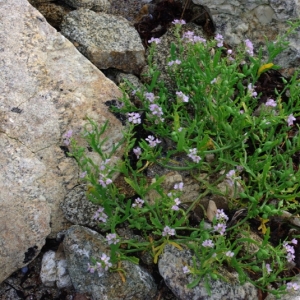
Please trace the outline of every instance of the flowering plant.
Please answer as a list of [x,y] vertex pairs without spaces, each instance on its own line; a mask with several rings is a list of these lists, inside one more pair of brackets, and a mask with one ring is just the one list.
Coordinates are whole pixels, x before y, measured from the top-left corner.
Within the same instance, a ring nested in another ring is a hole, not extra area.
[[[283,78],[284,88],[275,91],[272,97],[262,97],[262,93],[257,90],[260,75],[264,72],[261,49],[256,58],[254,46],[248,38],[237,50],[225,49],[223,37],[219,33],[213,40],[206,40],[189,31],[184,32],[184,23],[175,19],[174,24],[178,45],[172,45],[170,57],[166,63],[176,92],[172,95],[158,79],[159,71],[152,62],[156,49],[160,42],[159,38],[152,38],[149,59],[151,82],[142,90],[133,90],[134,97],[138,97],[141,103],[137,108],[125,93],[121,104],[112,109],[126,115],[128,120],[123,141],[114,147],[110,155],[105,155],[101,148],[104,142],[101,138],[108,125],[100,127],[90,119],[84,134],[92,149],[99,154],[103,161],[100,166],[95,165],[70,136],[70,130],[63,138],[83,171],[81,179],[93,187],[93,191],[88,193],[89,199],[100,206],[94,217],[103,231],[109,231],[107,241],[111,249],[110,257],[104,256],[96,266],[89,265],[89,270],[101,272],[124,259],[139,262],[131,253],[149,251],[156,263],[166,244],[171,244],[179,249],[186,247],[194,251],[194,265],[183,266],[183,273],[192,274],[194,279],[188,286],[193,288],[204,278],[222,278],[217,269],[225,263],[237,271],[241,283],[249,281],[261,289],[278,295],[290,289],[298,289],[297,283],[282,284],[290,279],[284,273],[295,258],[296,234],[291,241],[287,238],[274,245],[270,243],[270,228],[265,225],[271,217],[280,215],[283,210],[288,210],[299,197],[300,169],[296,158],[300,152],[299,122],[300,110],[300,89],[297,72],[288,80]],[[150,164],[157,164],[165,168],[189,172],[204,188],[195,201],[187,207],[181,201],[184,185],[183,181],[176,183],[171,191],[166,193],[162,186],[164,176],[156,176],[150,184],[143,172]],[[247,212],[234,224],[223,210],[218,209],[208,226],[204,219],[196,226],[190,223],[190,213],[201,198],[210,193],[221,194],[229,199],[229,210],[242,210]],[[112,179],[112,174],[120,172],[136,195],[129,198],[122,194]],[[116,234],[119,225],[126,222],[130,228],[141,231],[142,240],[127,239]],[[260,220],[263,239],[259,244],[249,236],[249,224],[250,220]],[[123,162],[113,168],[110,164],[110,159],[114,152],[122,143],[124,150]],[[269,58],[273,60],[280,52],[276,46],[268,43]],[[184,163],[179,166],[172,164],[172,158],[178,154],[184,156]],[[260,249],[253,253],[248,253],[244,243],[255,245]],[[152,202],[149,197],[149,191],[155,191],[157,196]],[[136,133],[142,128],[146,135],[138,139]],[[225,191],[219,188],[221,181],[228,185]],[[170,149],[164,149],[163,140],[169,141]],[[277,289],[269,290],[270,284],[276,284]],[[277,41],[282,52],[284,43]],[[232,195],[227,191],[231,188],[235,191]],[[255,281],[251,276],[254,271],[256,275]],[[275,66],[269,62],[268,66]]]

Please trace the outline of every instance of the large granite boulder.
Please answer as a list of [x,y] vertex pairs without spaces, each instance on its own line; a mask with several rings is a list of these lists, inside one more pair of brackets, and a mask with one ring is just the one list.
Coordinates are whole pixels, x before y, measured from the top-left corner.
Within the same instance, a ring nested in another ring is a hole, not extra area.
[[[25,0],[0,1],[0,18],[1,22],[0,39],[0,149],[0,282],[16,270],[27,264],[36,257],[49,234],[52,238],[60,231],[68,227],[69,223],[63,216],[60,205],[65,196],[78,182],[78,171],[76,162],[64,153],[68,151],[61,135],[72,129],[75,139],[81,133],[87,115],[102,125],[107,120],[111,121],[107,135],[110,141],[105,145],[107,152],[122,136],[122,127],[120,122],[109,113],[104,102],[121,96],[121,93],[113,82],[109,80],[74,47],[70,42],[47,23],[44,17]],[[82,146],[85,142],[80,140]]]
[[[265,45],[265,37],[274,42],[278,34],[285,35],[289,27],[287,21],[298,20],[300,15],[300,4],[298,0],[237,0],[233,1],[217,0],[191,0],[196,4],[209,6],[211,12],[217,28],[217,32],[223,35],[226,42],[232,46],[244,43],[244,40],[249,39],[254,43],[256,50],[261,45]],[[290,72],[299,65],[300,55],[300,33],[298,30],[295,34],[289,37],[290,47],[276,59],[276,63],[286,69],[291,69]]]
[[120,16],[116,16],[103,13],[96,13],[87,9],[79,9],[70,13],[65,16],[61,25],[61,33],[74,43],[79,51],[84,55],[94,64],[100,69],[115,68],[131,73],[139,74],[142,68],[145,64],[145,51],[140,38],[134,27],[124,18]]

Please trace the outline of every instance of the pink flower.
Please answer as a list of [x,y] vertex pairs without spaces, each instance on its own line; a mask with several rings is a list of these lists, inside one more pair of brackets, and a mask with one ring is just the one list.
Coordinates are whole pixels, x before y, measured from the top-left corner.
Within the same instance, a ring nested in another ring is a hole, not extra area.
[[154,138],[156,137],[149,135],[148,138],[144,139],[147,141],[148,141],[149,145],[152,149],[154,147],[159,143],[161,143],[161,141],[157,139]]
[[171,236],[176,234],[175,229],[173,229],[168,226],[166,226],[163,231],[162,234],[162,236]]
[[183,25],[187,23],[183,20],[174,19],[176,20],[172,21],[172,24],[177,25],[175,24]]
[[141,148],[139,147],[137,147],[133,149],[134,154],[138,157],[136,158],[139,159],[139,158],[142,153]]
[[266,106],[275,107],[276,107],[277,104],[276,103],[273,99],[268,99],[266,103],[265,104]]
[[148,39],[148,43],[153,43],[158,44],[162,41],[158,38],[156,38],[152,37],[149,41]]
[[214,39],[218,42],[217,45],[217,47],[222,47],[223,45],[223,36],[221,34],[217,34]]

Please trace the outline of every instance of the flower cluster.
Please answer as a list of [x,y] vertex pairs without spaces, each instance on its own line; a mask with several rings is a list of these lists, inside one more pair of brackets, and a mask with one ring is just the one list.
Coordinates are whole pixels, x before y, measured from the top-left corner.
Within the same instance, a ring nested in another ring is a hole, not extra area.
[[146,92],[145,94],[144,92],[144,97],[151,103],[153,103],[156,98],[154,94],[150,92]]
[[236,174],[235,170],[230,170],[226,175],[226,179],[227,183],[231,186],[234,186],[236,180],[242,179],[241,178],[240,176],[236,176]]
[[131,123],[136,124],[140,124],[141,122],[141,117],[139,113],[137,113],[131,112],[133,113],[128,113],[128,121]]
[[170,66],[175,65],[173,64],[180,65],[181,63],[181,61],[177,59],[175,61],[171,60],[173,61],[168,62],[168,66]]
[[98,181],[101,186],[105,188],[108,185],[112,183],[112,181],[108,176],[110,170],[109,169],[108,162],[109,164],[110,159],[106,159],[105,161],[101,163],[99,170],[100,170],[99,176],[99,180]]
[[202,244],[203,247],[208,247],[213,248],[214,246],[214,244],[212,240],[209,239],[202,242]]
[[120,243],[119,242],[120,240],[118,239],[116,234],[114,233],[110,234],[107,234],[106,238],[106,242],[107,241],[109,245],[114,244]]
[[188,31],[183,34],[182,39],[187,42],[194,44],[198,42],[205,43],[206,43],[206,39],[202,38],[193,34],[195,33],[191,31]]
[[178,92],[176,92],[177,97],[183,102],[189,102],[189,97],[184,94],[180,91]]
[[264,104],[267,106],[272,107],[276,107],[277,106],[276,101],[275,101],[272,99],[268,99],[266,103]]
[[157,123],[162,122],[164,121],[164,118],[162,118],[163,112],[161,107],[157,104],[150,104],[149,108],[151,112],[152,117],[155,117],[155,124],[159,124]]
[[257,92],[254,90],[255,86],[252,86],[252,83],[249,83],[247,89],[248,87],[248,92],[250,93],[252,97],[256,98],[257,96]]
[[253,56],[254,55],[253,50],[253,46],[252,42],[248,39],[246,39],[245,42],[246,52],[251,56]]
[[[283,245],[283,246],[285,249],[287,253],[286,257],[288,262],[293,262],[295,258],[295,253],[294,246],[289,245],[288,242],[284,242]],[[291,243],[295,245],[299,242],[295,239],[294,238],[291,242]]]
[[228,217],[224,212],[222,209],[217,209],[216,217],[217,223],[214,227],[214,230],[220,234],[220,235],[224,235],[226,230],[226,222],[228,221]]
[[149,135],[148,138],[144,139],[150,144],[148,145],[152,148],[156,146],[157,144],[161,143],[161,141],[157,139],[155,139],[155,137],[151,135]]
[[172,24],[176,25],[179,24],[177,25],[182,25],[186,24],[185,20],[181,20],[175,19],[176,20],[172,21]]
[[300,285],[295,282],[291,282],[287,283],[287,290],[290,291],[297,291],[300,287]]
[[182,182],[178,182],[180,183],[176,183],[174,186],[174,189],[177,190],[178,190],[182,191],[183,189],[184,183]]
[[142,207],[144,203],[144,199],[143,201],[141,198],[136,198],[135,201],[136,202],[132,204],[132,208],[133,207],[143,208]]
[[93,219],[104,222],[104,223],[106,222],[108,217],[104,212],[104,208],[102,207],[100,207],[96,212],[94,216],[93,215]]
[[109,262],[110,258],[110,257],[103,253],[100,259],[100,262],[97,262],[95,266],[91,266],[88,262],[88,267],[87,271],[88,271],[93,274],[96,270],[97,271],[100,278],[103,274],[105,270],[106,271],[113,265]]
[[73,132],[74,131],[70,130],[68,131],[63,135],[64,143],[67,147],[68,146],[70,145],[70,140],[73,134]]
[[217,41],[217,47],[219,47],[219,48],[223,46],[223,36],[221,34],[217,34],[214,39]]
[[176,234],[175,229],[170,228],[169,226],[165,226],[165,227],[162,233],[162,236],[172,236]]
[[162,41],[158,38],[156,38],[152,37],[149,41],[148,39],[148,43],[150,44],[153,43],[158,44]]
[[189,154],[187,156],[191,158],[193,162],[198,163],[199,163],[199,162],[201,159],[201,157],[197,155],[197,149],[195,148],[191,149],[189,149]]

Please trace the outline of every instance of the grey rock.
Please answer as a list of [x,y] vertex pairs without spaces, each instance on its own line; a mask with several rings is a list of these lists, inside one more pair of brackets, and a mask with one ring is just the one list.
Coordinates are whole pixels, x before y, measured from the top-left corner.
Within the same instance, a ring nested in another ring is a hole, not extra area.
[[61,203],[61,207],[63,211],[65,218],[73,224],[91,227],[97,227],[98,222],[93,219],[95,213],[99,207],[88,200],[86,195],[87,189],[85,185],[78,185],[71,190],[67,195],[63,202]]
[[78,9],[65,16],[61,26],[61,32],[76,45],[78,50],[100,69],[115,68],[132,73],[139,74],[143,66],[146,64],[144,55],[145,51],[140,38],[136,30],[129,23],[126,19],[120,16],[115,16],[102,13],[98,14],[92,11],[85,9]]
[[109,0],[63,0],[64,2],[72,7],[77,8],[81,8],[90,9],[99,12],[106,12],[108,11],[110,7],[110,3]]
[[63,243],[68,266],[68,270],[73,284],[76,290],[81,293],[87,293],[92,295],[93,299],[105,299],[114,300],[125,299],[140,300],[142,299],[149,300],[154,298],[156,293],[156,287],[152,278],[148,273],[139,266],[127,261],[122,262],[121,268],[125,271],[126,282],[123,283],[120,276],[117,272],[105,272],[100,278],[96,272],[92,274],[87,271],[88,263],[91,263],[90,257],[99,259],[103,253],[109,256],[110,250],[104,237],[98,233],[94,231],[78,225],[74,225],[67,231]]
[[[62,135],[71,129],[80,146],[87,146],[80,134],[88,116],[100,125],[109,119],[110,125],[106,134],[109,138],[104,151],[109,152],[122,137],[122,125],[108,110],[104,102],[123,96],[116,85],[105,77],[98,69],[76,50],[70,42],[47,23],[44,17],[25,0],[0,1],[1,30],[0,35],[0,50],[1,54],[0,69],[0,191],[0,282],[35,258],[44,244],[46,236],[55,237],[56,233],[71,225],[63,216],[60,205],[65,196],[78,182],[78,166],[74,159],[66,156]],[[123,155],[121,150],[115,155]]]
[[193,278],[191,274],[184,274],[182,268],[187,265],[192,267],[192,254],[190,250],[182,250],[182,251],[171,245],[166,245],[163,253],[160,257],[158,263],[159,271],[165,282],[175,295],[181,300],[240,300],[249,299],[254,300],[258,299],[257,290],[252,284],[248,283],[240,286],[237,282],[237,273],[230,273],[224,269],[219,270],[228,281],[229,282],[222,281],[218,279],[216,280],[207,280],[211,288],[211,295],[208,294],[204,282],[202,281],[195,287],[193,289],[189,289],[186,285],[192,282]]
[[58,260],[56,264],[56,284],[59,289],[70,287],[72,286],[71,278],[70,278],[67,267],[67,263],[65,259],[61,259],[63,260]]

